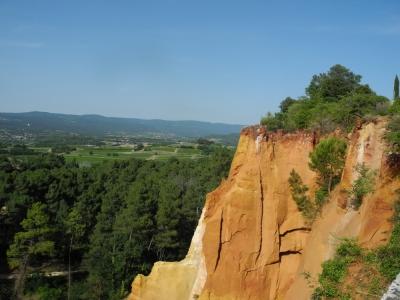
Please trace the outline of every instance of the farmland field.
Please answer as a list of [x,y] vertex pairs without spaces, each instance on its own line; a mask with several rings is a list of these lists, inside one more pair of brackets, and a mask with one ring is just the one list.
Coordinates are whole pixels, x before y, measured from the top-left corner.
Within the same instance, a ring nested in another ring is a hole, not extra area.
[[[180,148],[176,145],[164,146],[149,146],[142,150],[136,152],[133,148],[125,147],[114,147],[110,146],[100,147],[77,147],[74,151],[64,154],[67,161],[76,161],[82,165],[99,163],[105,160],[120,160],[133,158],[151,160],[164,160],[172,157],[190,159],[196,159],[204,156],[200,150],[194,147],[192,148]],[[45,152],[45,148],[40,150]]]

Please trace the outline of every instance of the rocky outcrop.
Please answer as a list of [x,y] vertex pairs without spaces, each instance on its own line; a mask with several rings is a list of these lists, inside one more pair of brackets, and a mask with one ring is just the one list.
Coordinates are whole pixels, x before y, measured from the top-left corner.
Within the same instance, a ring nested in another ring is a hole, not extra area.
[[[218,188],[207,196],[206,203],[188,254],[184,261],[173,263],[157,262],[148,276],[138,275],[132,285],[131,300],[218,299],[309,299],[312,290],[304,276],[305,272],[315,278],[321,270],[321,263],[332,256],[339,236],[357,237],[365,247],[373,247],[386,241],[391,229],[389,219],[392,213],[393,194],[399,183],[388,176],[384,166],[384,145],[382,139],[384,131],[384,121],[363,125],[349,136],[349,148],[342,180],[332,193],[331,199],[312,226],[305,221],[291,197],[288,181],[290,171],[294,169],[299,173],[312,195],[317,187],[316,174],[309,169],[308,158],[318,139],[316,134],[301,133],[285,134],[278,133],[268,134],[263,127],[250,127],[243,130],[231,168],[229,176]],[[357,163],[363,163],[379,172],[375,193],[367,197],[359,211],[354,211],[348,203],[346,191],[357,176],[353,169]]]
[[400,299],[400,273],[393,282],[392,282],[387,291],[382,297],[381,300],[393,300]]

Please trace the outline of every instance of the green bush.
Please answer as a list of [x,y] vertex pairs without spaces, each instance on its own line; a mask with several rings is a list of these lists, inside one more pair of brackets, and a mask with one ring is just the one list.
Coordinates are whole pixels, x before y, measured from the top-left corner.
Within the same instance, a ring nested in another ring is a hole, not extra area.
[[307,129],[310,125],[313,118],[312,112],[312,108],[315,107],[316,102],[306,99],[302,99],[297,101],[289,107],[287,114],[284,125],[284,129],[288,131],[293,131],[299,129]]
[[368,194],[374,191],[374,181],[376,173],[368,168],[363,164],[358,164],[355,168],[358,175],[358,177],[354,182],[350,191],[352,205],[357,209],[361,206],[363,198]]
[[316,288],[311,299],[324,299],[325,297],[339,299],[350,299],[350,296],[341,290],[341,284],[346,276],[349,265],[358,259],[362,257],[362,250],[355,240],[351,239],[343,239],[337,249],[334,258],[326,261],[322,264],[322,272],[319,277],[319,282],[320,286]]
[[393,103],[390,108],[389,111],[392,114],[400,114],[400,99],[397,99],[393,101]]
[[306,219],[310,220],[315,217],[315,208],[313,204],[307,194],[308,188],[307,186],[303,184],[302,180],[299,174],[293,169],[290,174],[289,183],[293,200],[295,201],[299,210],[303,215]]
[[348,264],[346,260],[342,259],[332,259],[334,260],[329,260],[323,263],[322,266],[323,270],[319,279],[319,282],[321,286],[319,292],[321,296],[330,297],[340,297],[341,293],[338,286],[345,276],[347,271]]
[[356,258],[361,256],[362,252],[362,250],[355,240],[353,239],[343,239],[336,251],[336,255],[339,257],[344,258],[348,260],[349,259],[352,261]]
[[327,202],[329,198],[329,194],[327,188],[323,186],[318,189],[315,194],[315,202],[317,206],[319,209]]
[[46,286],[42,286],[38,288],[36,292],[37,295],[39,300],[60,300],[65,299],[65,296],[62,289],[60,288],[55,288]]
[[281,113],[271,114],[273,113],[268,112],[266,116],[262,117],[260,124],[266,126],[268,130],[273,131],[284,128],[284,124],[285,122],[283,118],[283,114]]
[[[387,126],[387,132],[385,137],[389,144],[392,152],[400,152],[400,115],[394,115],[390,120]],[[400,102],[400,100],[396,101]],[[400,109],[399,108],[399,113],[400,111]],[[399,107],[400,107],[400,103],[399,105]]]
[[392,219],[394,223],[394,227],[388,244],[377,249],[367,251],[362,249],[353,239],[344,239],[339,245],[333,258],[327,261],[322,264],[322,272],[318,277],[319,285],[315,290],[311,299],[324,299],[328,298],[341,299],[350,299],[350,296],[346,293],[345,289],[350,290],[346,287],[343,287],[342,284],[347,274],[350,264],[356,262],[360,263],[365,273],[369,270],[376,270],[380,272],[373,277],[367,280],[367,285],[364,284],[365,292],[374,295],[379,295],[386,289],[388,284],[395,279],[400,272],[400,199],[394,204],[394,214]]
[[394,209],[394,213],[393,217],[394,227],[392,232],[391,237],[387,245],[378,249],[377,254],[378,261],[381,273],[390,281],[394,280],[397,274],[400,273],[400,201],[398,200],[395,204]]
[[38,273],[35,273],[27,279],[27,283],[24,291],[26,298],[30,299],[47,300],[59,300],[66,299],[66,277],[47,277],[42,275]]

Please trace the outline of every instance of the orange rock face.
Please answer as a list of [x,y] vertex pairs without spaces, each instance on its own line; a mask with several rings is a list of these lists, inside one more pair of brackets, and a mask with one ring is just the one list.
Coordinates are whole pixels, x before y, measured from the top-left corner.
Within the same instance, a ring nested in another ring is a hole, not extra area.
[[[316,143],[316,135],[303,133],[287,134],[267,134],[263,128],[251,127],[243,129],[228,179],[213,192],[209,194],[188,254],[184,261],[173,263],[156,263],[148,277],[140,275],[133,282],[130,300],[242,299],[309,299],[312,291],[304,277],[304,271],[316,279],[321,269],[321,263],[332,256],[339,237],[356,237],[365,247],[372,247],[384,243],[390,233],[390,219],[395,189],[399,187],[399,182],[388,177],[383,167],[384,147],[382,136],[384,132],[384,121],[365,125],[351,135],[346,163],[342,181],[334,190],[329,201],[316,221],[310,226],[303,218],[291,196],[288,180],[291,170],[295,169],[309,188],[311,197],[317,187],[316,174],[308,168],[309,155]],[[344,192],[357,177],[354,168],[357,163],[364,163],[378,172],[375,193],[367,197],[359,211],[354,211],[348,204],[348,195]]]

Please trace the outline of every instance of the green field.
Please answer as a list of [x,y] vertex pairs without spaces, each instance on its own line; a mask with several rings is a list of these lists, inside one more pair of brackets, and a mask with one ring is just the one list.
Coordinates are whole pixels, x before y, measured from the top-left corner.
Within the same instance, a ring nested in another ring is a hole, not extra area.
[[[148,146],[145,150],[135,151],[131,148],[117,147],[105,146],[107,147],[78,147],[73,151],[64,155],[67,161],[76,161],[80,164],[92,164],[99,163],[106,160],[120,160],[133,158],[151,160],[165,160],[174,157],[188,159],[197,159],[203,156],[200,150],[193,148],[178,148],[174,145],[168,146],[159,146]],[[45,149],[41,149],[42,152],[45,152]]]

